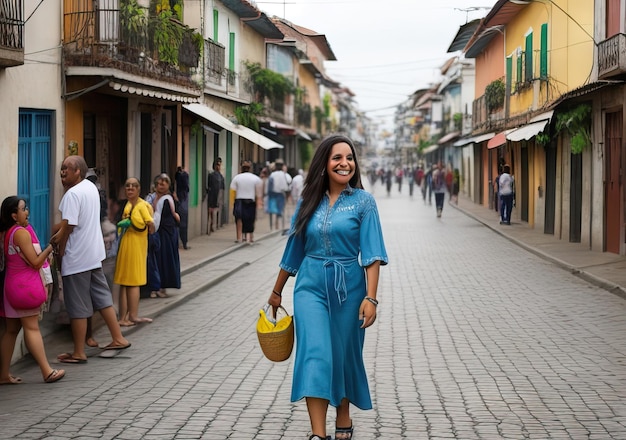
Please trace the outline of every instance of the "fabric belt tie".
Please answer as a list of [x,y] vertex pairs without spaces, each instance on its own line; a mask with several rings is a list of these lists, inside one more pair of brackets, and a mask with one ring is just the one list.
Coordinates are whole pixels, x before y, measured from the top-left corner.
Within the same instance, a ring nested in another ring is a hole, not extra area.
[[[344,264],[346,264],[357,260],[352,259],[345,259],[341,261],[336,259],[332,260],[324,260],[323,265],[325,271],[332,268],[334,272],[334,289],[337,293],[338,301],[340,306],[347,298],[347,290],[345,278],[345,274],[346,270]],[[326,294],[329,299],[330,292],[328,290],[328,285],[325,281]]]

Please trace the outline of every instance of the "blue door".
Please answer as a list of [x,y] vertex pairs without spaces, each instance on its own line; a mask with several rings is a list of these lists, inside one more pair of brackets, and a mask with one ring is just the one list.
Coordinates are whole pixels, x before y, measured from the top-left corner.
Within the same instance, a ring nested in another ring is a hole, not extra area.
[[29,221],[35,230],[41,242],[46,243],[50,237],[50,170],[52,119],[52,112],[42,111],[20,111],[19,119],[18,160],[18,183],[17,188],[19,197],[25,199],[30,209]]

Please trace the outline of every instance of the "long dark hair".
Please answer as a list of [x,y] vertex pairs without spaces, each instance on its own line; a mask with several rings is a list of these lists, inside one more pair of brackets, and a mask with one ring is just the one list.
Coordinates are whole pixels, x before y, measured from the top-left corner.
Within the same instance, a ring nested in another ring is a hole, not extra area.
[[5,198],[0,208],[0,232],[4,232],[11,228],[17,222],[13,219],[12,214],[17,212],[19,203],[22,199],[16,196],[10,196]]
[[351,139],[342,135],[331,135],[323,139],[315,152],[310,165],[301,196],[301,202],[296,219],[293,233],[297,235],[302,234],[310,218],[315,211],[327,190],[329,189],[329,178],[326,171],[327,164],[334,145],[338,143],[347,143],[350,147],[354,158],[355,168],[355,172],[353,176],[349,181],[349,185],[354,188],[363,188],[361,181],[361,174],[354,145]]

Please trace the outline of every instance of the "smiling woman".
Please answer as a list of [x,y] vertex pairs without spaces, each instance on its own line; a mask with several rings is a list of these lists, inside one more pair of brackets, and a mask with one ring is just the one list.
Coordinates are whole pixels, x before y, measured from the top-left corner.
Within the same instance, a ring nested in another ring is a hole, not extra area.
[[354,432],[350,415],[350,403],[364,410],[372,407],[362,353],[366,328],[375,322],[378,302],[376,298],[380,266],[388,262],[376,204],[372,195],[364,191],[360,179],[360,171],[353,142],[345,136],[331,136],[324,139],[315,152],[295,215],[276,281],[267,302],[277,309],[282,303],[283,289],[289,277],[297,275],[294,292],[294,312],[297,340],[291,401],[306,399],[313,434],[310,439],[326,439],[326,417],[328,405],[335,406],[337,411],[335,439],[351,439]]

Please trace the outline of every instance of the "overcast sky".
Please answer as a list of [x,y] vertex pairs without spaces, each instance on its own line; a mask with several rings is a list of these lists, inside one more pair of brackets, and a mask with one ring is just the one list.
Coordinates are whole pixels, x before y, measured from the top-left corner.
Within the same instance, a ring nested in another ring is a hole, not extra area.
[[391,130],[391,121],[397,105],[405,101],[412,92],[438,81],[439,69],[446,60],[459,53],[446,53],[460,26],[473,19],[485,16],[494,4],[495,0],[283,0],[255,0],[256,6],[270,16],[284,17],[291,22],[325,35],[337,59],[324,64],[329,77],[352,90],[359,108]]

